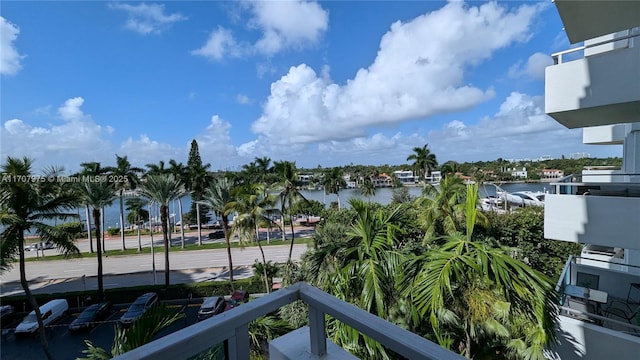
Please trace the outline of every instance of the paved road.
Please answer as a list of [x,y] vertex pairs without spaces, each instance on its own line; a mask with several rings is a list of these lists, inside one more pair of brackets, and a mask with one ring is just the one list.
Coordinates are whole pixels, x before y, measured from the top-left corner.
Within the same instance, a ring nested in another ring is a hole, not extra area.
[[[28,262],[26,268],[27,277],[30,282],[30,287],[37,293],[44,293],[90,289],[97,287],[97,267],[95,258],[77,258],[64,260]],[[209,250],[194,250],[170,253],[171,283],[202,281],[225,276],[227,261],[226,249],[211,249]],[[104,261],[105,287],[108,288],[149,284],[153,284],[152,257],[149,253],[139,255],[107,257]],[[256,259],[262,259],[258,247],[246,247],[245,249],[235,248],[231,250],[235,269],[234,274],[241,276],[251,275],[251,270],[246,268],[254,263]],[[3,296],[22,292],[19,282],[19,272],[16,266],[1,276],[0,294]],[[285,245],[263,246],[266,259],[276,262],[285,262],[288,256],[289,246]],[[162,252],[155,252],[156,281],[161,284],[164,280],[164,257]],[[308,247],[304,244],[295,244],[291,258],[298,260]]]

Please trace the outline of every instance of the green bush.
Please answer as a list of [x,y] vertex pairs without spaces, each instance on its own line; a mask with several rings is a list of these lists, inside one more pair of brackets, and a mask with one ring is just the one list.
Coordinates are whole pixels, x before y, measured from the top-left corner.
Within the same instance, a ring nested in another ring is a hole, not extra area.
[[57,228],[66,232],[72,235],[73,238],[78,238],[83,236],[84,235],[83,228],[82,224],[79,222],[66,222],[68,223],[57,224],[56,227]]
[[114,236],[120,234],[120,229],[118,228],[109,228],[108,227],[107,232],[110,236]]

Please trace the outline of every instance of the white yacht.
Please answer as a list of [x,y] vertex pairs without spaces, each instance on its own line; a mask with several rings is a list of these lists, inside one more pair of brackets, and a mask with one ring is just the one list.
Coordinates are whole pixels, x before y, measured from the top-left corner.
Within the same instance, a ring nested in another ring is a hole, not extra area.
[[553,54],[554,64],[546,68],[545,81],[545,112],[567,128],[583,128],[583,143],[602,145],[622,145],[623,164],[621,169],[585,170],[581,174],[569,176],[552,184],[555,188],[554,193],[545,195],[544,235],[548,239],[588,244],[580,256],[569,258],[557,286],[560,296],[561,313],[558,334],[559,344],[549,351],[549,358],[574,359],[637,359],[640,352],[640,0],[612,1],[585,1],[555,0],[555,6],[561,18],[570,43],[584,45]]

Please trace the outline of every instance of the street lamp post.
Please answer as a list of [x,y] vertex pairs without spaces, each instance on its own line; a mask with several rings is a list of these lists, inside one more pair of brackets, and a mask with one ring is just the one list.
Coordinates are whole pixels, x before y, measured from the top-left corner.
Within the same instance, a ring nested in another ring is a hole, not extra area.
[[155,286],[156,284],[156,278],[155,257],[154,247],[153,232],[153,224],[151,215],[152,213],[152,202],[150,202],[149,205],[149,219],[150,231],[151,245],[152,263],[153,283]]

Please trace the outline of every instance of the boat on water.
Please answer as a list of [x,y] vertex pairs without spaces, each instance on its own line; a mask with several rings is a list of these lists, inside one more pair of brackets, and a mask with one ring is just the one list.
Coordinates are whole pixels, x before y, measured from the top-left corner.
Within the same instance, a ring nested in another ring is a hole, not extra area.
[[497,192],[497,196],[511,206],[517,206],[521,207],[528,206],[533,206],[544,207],[544,201],[546,193],[542,192],[524,191],[519,191],[510,193],[505,191]]

